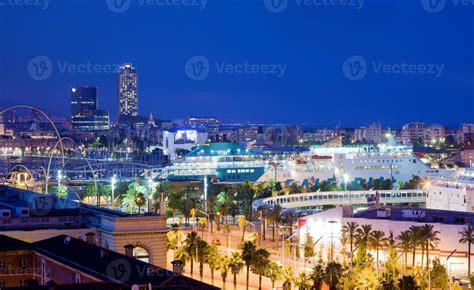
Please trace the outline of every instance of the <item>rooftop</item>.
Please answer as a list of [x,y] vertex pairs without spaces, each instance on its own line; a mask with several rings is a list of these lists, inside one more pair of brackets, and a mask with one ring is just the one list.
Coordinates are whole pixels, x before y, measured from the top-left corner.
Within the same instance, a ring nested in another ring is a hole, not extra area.
[[[377,219],[383,219],[395,221],[411,221],[429,223],[456,224],[474,224],[474,212],[466,212],[443,210],[423,208],[403,207],[380,207],[369,209],[353,214],[354,218]],[[349,215],[345,215],[345,217],[349,217]]]

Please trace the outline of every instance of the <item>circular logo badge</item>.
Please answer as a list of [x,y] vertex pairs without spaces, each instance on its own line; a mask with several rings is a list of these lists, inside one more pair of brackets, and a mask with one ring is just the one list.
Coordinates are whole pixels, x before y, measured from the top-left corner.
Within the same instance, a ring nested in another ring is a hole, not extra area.
[[366,76],[367,72],[367,63],[364,57],[360,56],[351,56],[345,60],[342,66],[342,70],[343,74],[347,79],[352,80],[360,80]]
[[274,13],[278,13],[282,12],[286,10],[288,6],[288,0],[264,0],[264,4],[266,9],[271,12]]
[[421,0],[422,7],[428,12],[431,13],[437,13],[441,11],[445,8],[446,4],[446,0]]
[[185,73],[190,79],[195,80],[203,80],[208,77],[210,69],[210,67],[209,60],[204,56],[194,56],[186,62],[185,67]]
[[130,8],[131,4],[131,0],[106,0],[107,5],[111,11],[117,13],[121,13],[125,12]]
[[128,281],[131,276],[131,266],[129,262],[125,259],[117,259],[109,263],[106,269],[106,275],[113,280],[118,281],[124,283]]
[[51,76],[52,72],[52,62],[50,58],[46,56],[38,56],[34,58],[28,63],[27,69],[29,74],[32,79],[40,81],[48,79]]
[[28,200],[28,202],[30,206],[30,212],[35,216],[45,216],[49,214],[52,210],[54,205],[54,197],[49,195],[32,195]]

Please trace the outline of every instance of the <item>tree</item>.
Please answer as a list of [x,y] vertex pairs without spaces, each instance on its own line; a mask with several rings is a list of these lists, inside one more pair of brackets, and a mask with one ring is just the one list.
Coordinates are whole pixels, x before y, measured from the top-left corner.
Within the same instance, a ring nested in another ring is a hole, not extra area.
[[444,289],[448,289],[449,283],[449,278],[446,269],[441,263],[438,257],[433,260],[433,264],[432,269],[430,274],[431,276],[431,287],[435,288]]
[[306,273],[302,272],[303,273],[300,273],[296,279],[295,284],[300,290],[310,290],[311,288],[310,278]]
[[198,239],[197,244],[197,260],[199,263],[199,273],[202,281],[203,275],[204,264],[206,260],[206,256],[208,255],[209,249],[209,244],[205,241],[201,239]]
[[420,227],[416,226],[412,226],[408,229],[411,239],[411,244],[413,252],[412,261],[412,268],[415,267],[415,263],[416,251],[418,245],[420,245],[421,241],[421,236]]
[[314,257],[315,254],[314,243],[313,239],[310,233],[308,231],[306,234],[306,238],[304,246],[304,254],[305,260],[310,259],[308,258]]
[[287,266],[288,267],[284,267],[283,272],[282,279],[283,277],[283,289],[286,290],[290,290],[292,287],[292,283],[294,280],[294,275],[293,271],[291,267]]
[[322,264],[319,263],[313,267],[310,277],[313,282],[313,284],[312,289],[317,290],[321,290],[324,277],[324,268]]
[[239,216],[238,221],[240,229],[242,232],[241,242],[243,245],[245,237],[245,231],[247,222],[247,218],[246,220],[245,216]]
[[434,248],[439,244],[440,240],[438,236],[440,233],[439,231],[435,230],[433,225],[426,224],[420,227],[421,235],[423,239],[426,250],[427,259],[426,262],[426,269],[429,269],[429,252],[430,248]]
[[283,267],[280,263],[276,262],[270,262],[270,263],[266,270],[265,275],[267,277],[271,280],[272,284],[272,290],[273,288],[274,290],[276,281],[280,280],[282,278],[283,272]]
[[235,251],[231,253],[230,259],[229,266],[233,275],[233,284],[235,288],[237,284],[237,276],[240,272],[245,264],[242,259],[240,253],[236,251]]
[[249,286],[249,276],[250,268],[252,265],[254,254],[256,250],[256,245],[252,242],[248,241],[243,243],[241,248],[242,252],[241,253],[241,257],[244,262],[246,266],[246,289],[248,290]]
[[256,199],[256,195],[255,190],[251,183],[248,180],[244,181],[244,182],[239,189],[238,194],[238,200],[239,200],[241,204],[241,208],[247,220],[251,220],[253,211],[252,210],[252,205],[255,199]]
[[376,251],[377,272],[377,276],[379,276],[379,253],[380,249],[384,247],[386,245],[387,239],[384,232],[379,230],[376,230],[370,233],[369,242],[370,247]]
[[358,246],[357,259],[356,264],[361,265],[367,262],[367,248],[368,248],[372,230],[372,226],[366,224],[357,229],[356,239],[355,237],[357,248]]
[[223,289],[227,288],[226,287],[226,279],[228,274],[230,261],[230,257],[227,255],[225,255],[221,257],[218,263],[218,270],[220,270],[223,283]]
[[213,284],[214,282],[214,274],[215,270],[217,267],[219,262],[220,256],[216,245],[210,245],[208,249],[207,254],[205,257],[204,261],[208,264],[211,274],[211,280]]
[[342,230],[343,234],[343,241],[345,242],[349,242],[350,248],[350,253],[351,265],[352,267],[353,261],[354,243],[359,226],[357,222],[348,222],[343,226]]
[[373,267],[371,266],[367,266],[362,269],[362,270],[357,276],[356,282],[355,285],[355,289],[362,289],[366,290],[377,289],[378,285],[378,283],[377,276]]
[[470,277],[471,273],[471,246],[474,242],[474,227],[470,225],[467,225],[463,230],[458,233],[462,236],[459,240],[459,242],[463,244],[467,244],[468,248],[468,277]]
[[61,198],[66,198],[68,195],[68,191],[66,186],[62,184],[61,184],[57,186],[56,191],[56,195]]
[[198,222],[199,226],[201,229],[201,238],[204,239],[204,231],[207,225],[207,219],[203,217],[201,217]]
[[131,213],[133,212],[136,205],[135,200],[135,192],[133,191],[127,191],[125,195],[122,196],[122,202],[121,200],[122,205],[125,209],[127,212]]
[[407,271],[408,259],[408,253],[412,247],[412,242],[413,244],[412,237],[412,236],[409,230],[405,230],[407,231],[402,231],[397,237],[398,240],[400,241],[399,246],[401,248],[403,255],[404,253],[405,273],[405,275]]
[[[277,206],[273,207],[267,215],[269,220],[272,222],[273,226],[272,231],[273,239],[275,242],[275,248],[278,248],[278,238],[279,240],[278,228],[282,221],[282,209],[280,205],[275,205]],[[276,235],[275,237],[275,233],[276,231]]]
[[146,204],[146,199],[143,193],[140,192],[136,194],[135,199],[135,204],[138,208],[138,212],[140,213],[141,212],[141,208]]
[[338,285],[341,278],[342,272],[343,270],[341,264],[340,264],[336,262],[331,262],[327,264],[325,271],[324,280],[327,285],[328,285],[329,289],[330,290],[336,290]]
[[269,261],[270,254],[267,250],[263,249],[257,249],[257,250],[253,252],[252,259],[252,263],[251,267],[253,272],[259,275],[259,290],[263,289],[261,285],[262,281],[262,276],[265,275],[266,271],[270,264],[270,259]]
[[400,289],[407,290],[416,290],[420,289],[417,284],[415,278],[412,276],[408,276],[404,275],[406,276],[401,277],[398,282],[398,286]]
[[184,241],[186,251],[189,257],[191,270],[190,270],[191,275],[193,275],[193,271],[194,259],[196,258],[197,252],[198,242],[200,239],[197,233],[196,232],[192,232],[187,235],[185,242]]

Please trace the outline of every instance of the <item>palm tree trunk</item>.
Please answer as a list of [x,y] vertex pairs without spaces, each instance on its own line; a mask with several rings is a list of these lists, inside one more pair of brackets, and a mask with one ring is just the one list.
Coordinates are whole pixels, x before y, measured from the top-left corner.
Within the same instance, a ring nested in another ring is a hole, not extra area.
[[226,289],[226,279],[224,278],[222,279],[223,283],[223,289]]
[[429,270],[429,245],[430,247],[429,243],[429,239],[427,242],[426,249],[426,269]]
[[412,269],[413,269],[415,265],[416,251],[416,245],[413,249],[412,265]]
[[406,250],[405,255],[405,276],[407,273],[408,259],[408,253]]
[[468,278],[472,277],[471,276],[471,243],[472,242],[468,241]]
[[200,278],[202,282],[203,276],[203,266],[204,268],[203,262],[200,262],[200,266],[199,264],[200,270],[199,268],[200,272]]
[[247,266],[246,275],[246,289],[248,290],[249,288],[249,266]]
[[278,224],[276,228],[276,232],[275,243],[276,249],[278,249],[279,233]]
[[259,275],[259,290],[263,289],[262,288],[261,286],[262,282],[262,275]]
[[211,273],[211,283],[214,284],[214,269],[212,268],[210,269]]
[[376,261],[377,265],[377,278],[379,275],[379,250],[377,247],[376,252],[376,253],[377,263]]
[[194,261],[192,257],[191,257],[190,261],[191,259],[190,263],[191,261],[190,268],[191,266],[190,273],[192,276],[193,274],[193,265]]
[[233,275],[233,283],[235,289],[237,285],[237,273],[234,272]]

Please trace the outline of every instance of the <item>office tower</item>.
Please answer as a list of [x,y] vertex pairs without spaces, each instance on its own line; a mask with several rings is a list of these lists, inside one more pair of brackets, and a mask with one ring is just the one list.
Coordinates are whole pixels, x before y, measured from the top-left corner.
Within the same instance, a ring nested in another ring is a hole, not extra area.
[[118,90],[119,112],[119,116],[138,116],[138,102],[137,79],[137,72],[135,68],[130,64],[125,64],[120,67],[118,74]]
[[101,131],[108,130],[110,126],[109,115],[108,110],[98,110],[98,100],[97,87],[93,86],[75,86],[71,88],[71,121],[73,129],[85,131]]

